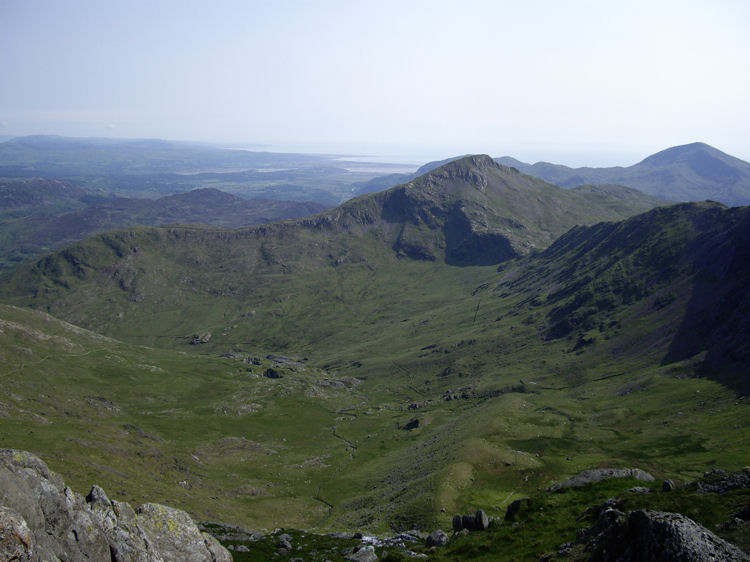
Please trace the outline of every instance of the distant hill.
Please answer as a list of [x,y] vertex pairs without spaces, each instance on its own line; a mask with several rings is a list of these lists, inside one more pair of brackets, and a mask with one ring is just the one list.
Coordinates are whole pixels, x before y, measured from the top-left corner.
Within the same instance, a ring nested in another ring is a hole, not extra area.
[[175,223],[193,223],[222,228],[236,228],[311,215],[326,209],[318,203],[254,199],[245,199],[214,189],[200,189],[152,200],[127,198],[103,199],[64,181],[38,179],[0,181],[0,242],[0,270],[16,265],[20,261],[31,259],[43,252],[72,243],[97,232],[140,225],[161,225]]
[[627,167],[593,168],[588,167],[574,168],[543,162],[527,164],[510,157],[497,158],[498,163],[515,167],[521,171],[563,187],[571,187],[584,184],[619,184],[628,186],[663,199],[678,201],[692,201],[715,200],[731,206],[750,205],[750,163],[726,154],[704,143],[696,143],[673,147],[657,153],[632,166]]
[[123,197],[156,197],[189,191],[198,188],[215,188],[242,196],[281,200],[312,201],[331,207],[352,196],[352,183],[366,181],[379,174],[372,166],[359,168],[356,163],[342,163],[333,155],[277,153],[224,148],[207,144],[147,139],[71,138],[48,135],[16,137],[0,144],[0,176],[21,178],[44,177],[69,181],[87,190],[103,192]]
[[235,171],[239,169],[291,167],[318,164],[325,161],[326,157],[298,154],[283,154],[225,149],[206,144],[150,139],[75,138],[50,135],[37,135],[16,138],[0,143],[0,175],[25,175],[51,177],[75,176],[95,174],[158,173],[189,173],[213,171]]
[[79,209],[85,207],[87,198],[91,198],[93,194],[66,181],[41,178],[0,178],[0,215],[15,214],[32,214],[58,212]]

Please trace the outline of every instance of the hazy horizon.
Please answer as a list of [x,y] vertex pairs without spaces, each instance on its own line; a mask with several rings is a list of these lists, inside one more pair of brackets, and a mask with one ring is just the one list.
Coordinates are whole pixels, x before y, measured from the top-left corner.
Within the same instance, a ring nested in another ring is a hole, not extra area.
[[750,73],[742,71],[750,57],[750,4],[738,0],[613,3],[581,0],[563,3],[539,0],[523,3],[469,0],[459,6],[446,2],[251,1],[186,2],[0,0],[0,66],[6,86],[0,91],[0,136],[52,134],[77,137],[154,138],[254,147],[262,150],[360,154],[414,164],[469,153],[511,156],[531,163],[542,160],[574,166],[627,166],[667,147],[701,141],[745,160],[750,160],[750,111]]

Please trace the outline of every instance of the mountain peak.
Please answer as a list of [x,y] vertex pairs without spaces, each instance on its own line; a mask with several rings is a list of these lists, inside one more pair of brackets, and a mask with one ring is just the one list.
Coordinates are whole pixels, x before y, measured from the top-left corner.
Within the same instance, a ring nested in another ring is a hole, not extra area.
[[471,155],[463,157],[448,163],[444,167],[473,167],[481,170],[490,169],[499,169],[500,165],[489,156],[485,154],[479,154],[475,155]]
[[644,159],[640,164],[664,165],[687,161],[699,155],[709,155],[713,157],[729,157],[728,155],[713,147],[703,142],[696,142],[687,144],[671,147],[656,153]]
[[[480,191],[484,191],[487,186],[487,173],[503,169],[503,167],[495,162],[490,156],[481,154],[479,155],[472,155],[453,160],[431,171],[423,176],[430,182],[437,182],[453,191],[464,182],[470,184]],[[460,183],[456,184],[457,179]]]

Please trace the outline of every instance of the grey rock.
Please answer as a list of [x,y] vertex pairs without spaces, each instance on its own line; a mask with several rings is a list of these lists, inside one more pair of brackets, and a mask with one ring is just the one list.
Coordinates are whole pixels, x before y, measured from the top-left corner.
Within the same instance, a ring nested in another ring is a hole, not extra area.
[[447,544],[449,539],[446,533],[439,529],[434,531],[427,537],[426,542],[426,546],[430,547],[433,546],[443,546]]
[[354,537],[353,533],[343,532],[333,532],[328,535],[331,538],[343,540],[350,540],[354,539]]
[[378,560],[374,547],[371,545],[362,545],[352,549],[349,553],[345,555],[345,559],[355,562],[374,562]]
[[485,530],[489,528],[490,522],[488,517],[484,511],[481,509],[476,512],[475,517],[475,530]]
[[667,479],[663,481],[662,486],[662,491],[670,491],[676,489],[676,485],[674,481],[670,479]]
[[595,526],[584,534],[582,542],[588,543],[586,549],[591,555],[591,559],[604,562],[628,560],[690,562],[709,560],[720,560],[725,562],[750,561],[750,557],[738,548],[681,514],[661,512],[635,511],[626,515],[618,510],[610,509],[602,512]]
[[586,470],[561,483],[552,485],[547,491],[556,491],[565,488],[574,488],[586,486],[586,485],[608,479],[617,478],[634,478],[640,481],[650,482],[655,480],[653,476],[649,473],[637,468],[603,468]]
[[284,533],[279,536],[276,544],[277,548],[277,553],[281,555],[288,555],[292,550],[292,537],[288,534]]
[[466,529],[470,531],[475,529],[475,521],[474,516],[470,515],[462,515],[462,525],[463,529]]
[[207,533],[202,533],[205,545],[211,557],[211,562],[232,562],[233,558],[226,548],[225,549],[217,539]]
[[[0,543],[7,537],[9,548],[15,548],[13,541],[25,545],[31,560],[111,560],[115,562],[155,562],[169,560],[229,562],[232,556],[213,538],[202,534],[185,511],[152,504],[141,505],[137,513],[128,504],[109,500],[104,490],[95,485],[86,498],[66,487],[61,477],[50,470],[42,460],[27,452],[0,448],[0,505],[4,506],[2,513],[5,517],[0,524]],[[3,554],[0,559],[10,560],[15,558]]]
[[746,489],[750,488],[750,473],[744,471],[736,473],[728,473],[722,470],[714,470],[704,474],[703,478],[697,481],[693,485],[697,491],[703,493],[717,493],[722,494],[735,489]]
[[454,531],[454,532],[458,532],[462,530],[463,529],[462,516],[460,515],[455,515],[453,518],[452,523],[452,527]]
[[651,493],[653,491],[649,488],[645,487],[639,487],[641,486],[637,487],[629,488],[628,492],[632,493],[645,494]]
[[34,538],[25,520],[16,513],[6,507],[0,506],[0,560],[10,560],[22,562],[28,562],[35,560],[34,549]]

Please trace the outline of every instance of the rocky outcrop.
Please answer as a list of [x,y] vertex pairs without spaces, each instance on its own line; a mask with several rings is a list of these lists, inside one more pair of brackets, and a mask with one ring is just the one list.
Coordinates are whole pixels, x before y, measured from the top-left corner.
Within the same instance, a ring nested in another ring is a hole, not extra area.
[[452,526],[455,533],[457,533],[463,530],[471,531],[478,530],[485,530],[490,526],[490,521],[484,510],[480,509],[473,515],[455,515],[452,521]]
[[443,546],[447,544],[449,540],[449,538],[445,532],[439,529],[432,532],[427,538],[425,543],[427,547],[438,546]]
[[586,543],[586,552],[590,553],[590,559],[603,562],[632,560],[643,561],[688,562],[710,560],[720,560],[725,562],[740,561],[750,561],[750,556],[735,546],[722,539],[707,529],[681,514],[639,510],[626,514],[615,509],[606,509],[601,512],[595,526],[583,533],[580,542]]
[[565,488],[573,488],[582,487],[595,482],[613,478],[633,478],[640,481],[651,482],[655,480],[653,476],[647,472],[637,468],[601,468],[597,469],[586,470],[574,476],[565,482],[553,484],[547,491],[556,491]]
[[201,532],[186,512],[169,507],[150,503],[134,509],[127,503],[109,500],[104,491],[96,485],[85,498],[69,489],[59,475],[51,471],[41,459],[27,452],[9,449],[0,449],[0,560],[46,561],[99,560],[153,562],[176,560],[195,562],[231,562],[232,556],[214,538]]
[[735,489],[746,489],[750,488],[750,469],[745,468],[742,472],[727,472],[723,470],[717,469],[704,473],[703,477],[691,484],[694,489],[701,493],[714,493],[723,494]]

